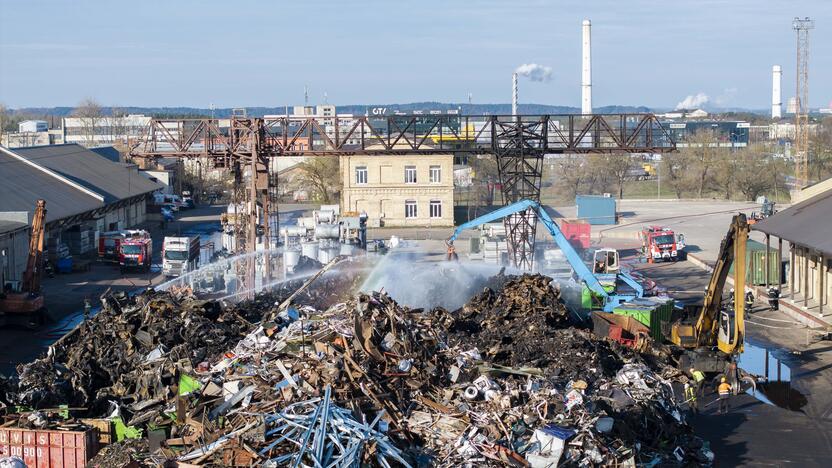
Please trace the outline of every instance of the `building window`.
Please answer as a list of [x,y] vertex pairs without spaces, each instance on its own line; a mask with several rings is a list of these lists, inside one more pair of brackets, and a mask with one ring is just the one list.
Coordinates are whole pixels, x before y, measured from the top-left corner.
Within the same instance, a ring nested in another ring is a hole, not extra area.
[[355,184],[368,184],[368,171],[366,166],[357,166],[355,170]]
[[417,204],[415,200],[406,200],[405,203],[405,218],[417,218]]
[[442,218],[442,204],[440,200],[430,200],[430,218]]
[[441,183],[441,167],[438,165],[432,165],[431,164],[429,173],[430,175],[430,183]]
[[417,183],[416,166],[405,166],[405,183],[412,184],[413,184]]

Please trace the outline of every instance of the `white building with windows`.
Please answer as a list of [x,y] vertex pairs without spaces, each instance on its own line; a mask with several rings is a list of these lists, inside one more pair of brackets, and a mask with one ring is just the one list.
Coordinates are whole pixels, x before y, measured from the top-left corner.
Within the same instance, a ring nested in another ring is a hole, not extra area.
[[139,114],[132,114],[127,116],[117,117],[110,116],[90,117],[67,117],[62,119],[63,139],[64,143],[74,143],[89,147],[126,143],[130,139],[140,137],[150,124],[151,117]]
[[369,156],[365,155],[342,156],[340,160],[343,184],[341,199],[341,212],[366,212],[371,226],[401,227],[453,227],[453,199],[454,183],[453,158],[452,154],[418,155],[402,155]]

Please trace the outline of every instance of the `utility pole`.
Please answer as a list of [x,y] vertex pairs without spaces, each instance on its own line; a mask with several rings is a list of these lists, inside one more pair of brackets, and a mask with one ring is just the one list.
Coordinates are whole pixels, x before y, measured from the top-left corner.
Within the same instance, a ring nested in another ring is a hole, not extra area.
[[802,190],[808,183],[808,124],[809,102],[809,31],[814,28],[814,21],[807,17],[802,19],[795,17],[792,24],[796,34],[796,92],[795,97],[796,101],[795,112],[795,178],[796,190]]

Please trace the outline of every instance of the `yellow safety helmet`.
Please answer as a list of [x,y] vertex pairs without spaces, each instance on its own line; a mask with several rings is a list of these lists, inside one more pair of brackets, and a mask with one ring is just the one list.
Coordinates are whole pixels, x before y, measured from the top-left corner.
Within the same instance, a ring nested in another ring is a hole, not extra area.
[[726,382],[726,378],[724,377],[722,377],[721,380],[721,382]]

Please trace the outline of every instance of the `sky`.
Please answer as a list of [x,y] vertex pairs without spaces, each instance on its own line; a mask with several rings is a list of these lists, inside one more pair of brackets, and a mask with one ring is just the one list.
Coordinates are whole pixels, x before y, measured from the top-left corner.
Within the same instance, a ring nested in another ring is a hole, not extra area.
[[93,98],[105,106],[271,107],[303,103],[304,86],[308,86],[310,104],[323,102],[325,93],[330,104],[383,104],[427,101],[468,102],[469,92],[473,103],[510,103],[512,73],[519,65],[535,63],[552,68],[549,81],[536,82],[521,77],[519,101],[528,103],[580,106],[581,20],[592,20],[593,105],[643,105],[656,108],[674,108],[688,97],[706,106],[767,109],[771,101],[771,65],[783,66],[783,103],[795,92],[795,34],[790,25],[794,16],[809,16],[817,22],[810,34],[810,107],[829,107],[832,100],[832,0],[423,0],[415,1],[375,0],[278,0],[172,1],[0,0],[0,102],[11,108],[43,106],[73,106],[85,98]]

